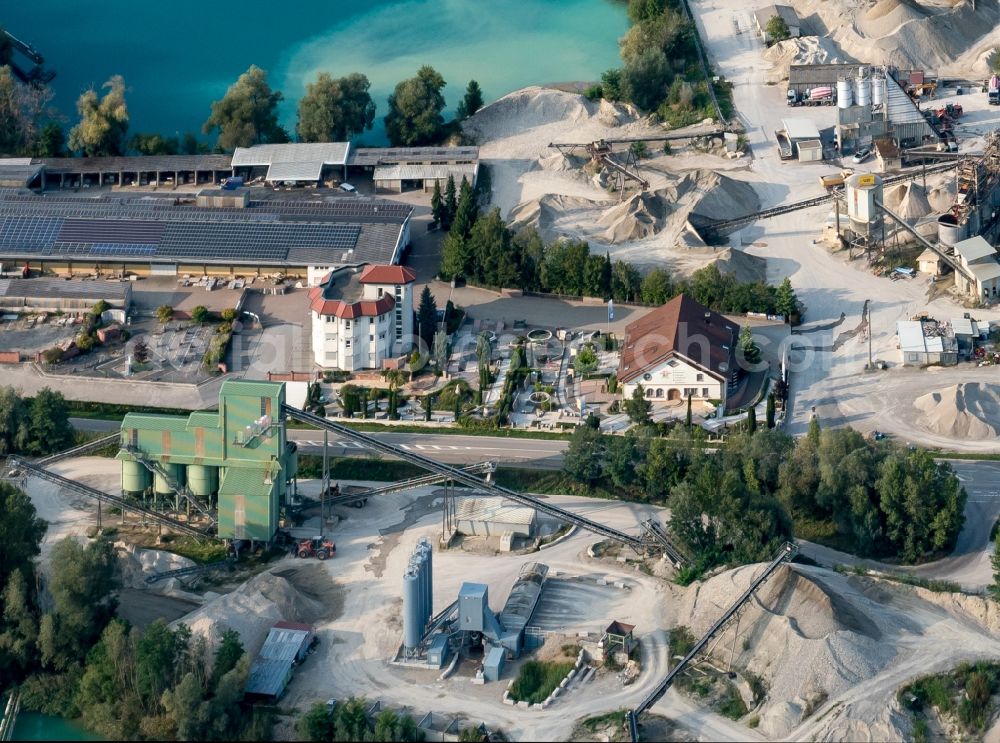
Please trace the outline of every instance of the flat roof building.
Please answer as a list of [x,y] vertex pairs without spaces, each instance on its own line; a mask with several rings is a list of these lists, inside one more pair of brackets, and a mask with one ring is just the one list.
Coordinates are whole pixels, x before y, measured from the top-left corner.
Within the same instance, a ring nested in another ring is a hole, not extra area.
[[245,170],[249,176],[262,175],[265,181],[273,183],[321,182],[334,170],[346,178],[346,167],[351,146],[350,142],[335,142],[331,143],[304,143],[266,144],[236,149],[232,157],[232,168],[235,175]]
[[129,282],[107,281],[90,281],[37,278],[33,279],[0,279],[0,308],[6,313],[14,312],[19,313],[59,312],[70,314],[84,314],[103,299],[111,309],[128,310],[132,303],[132,288]]
[[903,363],[907,366],[918,366],[931,363],[944,364],[955,364],[958,360],[958,347],[955,338],[947,334],[946,329],[935,322],[907,321],[897,321],[898,341]]
[[313,628],[308,625],[283,621],[279,621],[271,629],[257,658],[252,664],[245,688],[246,695],[252,698],[276,701],[281,696],[292,677],[294,666],[305,658],[313,636]]
[[336,266],[366,262],[397,264],[408,241],[412,206],[383,200],[352,197],[278,198],[247,199],[245,207],[202,207],[165,196],[105,196],[89,198],[0,190],[0,260],[14,261],[56,273],[91,272],[95,266],[139,274],[174,275],[180,273],[257,274],[279,270],[288,275],[306,274],[311,267],[322,275]]

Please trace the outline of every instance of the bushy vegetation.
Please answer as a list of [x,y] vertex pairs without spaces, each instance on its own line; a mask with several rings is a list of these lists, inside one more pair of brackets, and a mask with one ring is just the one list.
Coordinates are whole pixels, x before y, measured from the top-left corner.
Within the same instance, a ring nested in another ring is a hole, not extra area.
[[356,741],[403,742],[420,741],[424,739],[423,733],[417,727],[417,723],[410,715],[398,713],[391,709],[382,710],[373,718],[369,718],[367,713],[370,703],[363,698],[351,698],[330,706],[325,703],[315,703],[296,723],[295,729],[299,740],[323,742],[342,741]]
[[0,455],[15,454],[45,455],[66,449],[73,445],[75,438],[75,431],[69,421],[69,406],[62,394],[45,387],[33,398],[22,398],[12,386],[0,387]]
[[510,697],[516,701],[525,701],[531,704],[542,703],[558,686],[573,667],[573,662],[548,662],[533,660],[528,660],[522,666],[510,689]]
[[869,441],[851,429],[820,430],[814,422],[809,434],[798,441],[778,430],[762,428],[753,433],[735,433],[714,452],[705,452],[705,432],[676,425],[664,435],[650,425],[611,438],[585,426],[575,430],[564,458],[564,470],[578,482],[607,488],[624,497],[669,505],[672,530],[694,558],[679,580],[689,581],[715,565],[747,563],[766,559],[802,525],[829,524],[827,543],[866,557],[896,558],[909,564],[950,549],[961,529],[966,495],[949,465],[935,463],[928,451],[908,449],[891,443]]
[[732,115],[731,86],[725,82],[711,83],[706,79],[698,54],[696,42],[697,30],[685,13],[680,0],[629,0],[628,11],[632,26],[619,43],[623,67],[607,70],[602,76],[600,85],[588,89],[587,97],[630,102],[644,110],[656,112],[662,121],[673,127],[680,127],[696,123],[704,119],[717,117],[709,87],[713,85],[724,118]]
[[941,718],[958,724],[964,733],[976,737],[981,736],[991,719],[994,708],[993,697],[1000,689],[1000,664],[983,661],[973,663],[961,663],[953,672],[923,677],[901,688],[898,694],[899,702],[915,715],[914,732],[920,731],[925,740],[927,735],[926,717],[933,711]]
[[623,260],[612,261],[608,255],[592,254],[587,243],[581,240],[559,239],[546,245],[536,229],[530,228],[514,233],[503,220],[498,208],[481,215],[478,204],[483,199],[464,181],[453,212],[447,205],[447,192],[435,218],[450,229],[443,246],[440,276],[447,280],[459,276],[475,283],[493,288],[514,288],[530,292],[543,292],[574,296],[588,296],[619,301],[661,304],[683,293],[714,310],[722,312],[757,312],[791,314],[798,309],[798,303],[789,281],[775,288],[763,282],[740,283],[733,275],[722,274],[714,263],[697,271],[689,278],[670,275],[665,269],[654,269],[644,277],[634,266]]

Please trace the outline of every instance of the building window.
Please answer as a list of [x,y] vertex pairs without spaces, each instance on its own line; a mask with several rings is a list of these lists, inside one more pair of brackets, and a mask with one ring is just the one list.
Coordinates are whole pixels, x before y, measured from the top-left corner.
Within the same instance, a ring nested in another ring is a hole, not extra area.
[[704,377],[705,376],[701,373],[697,373],[699,374],[696,374],[696,381],[698,382],[702,382]]
[[350,348],[351,346],[351,341],[350,339],[346,339],[345,342],[345,348]]
[[375,338],[374,339],[374,335],[370,335],[369,338],[370,342],[373,342]]
[[651,388],[647,388],[645,392],[645,396],[648,398],[652,398],[655,391]]
[[377,290],[377,298],[381,298],[382,297],[384,293],[384,289],[380,286]]
[[709,388],[702,388],[702,397],[708,398],[709,394]]
[[350,320],[346,320],[345,323],[345,328],[346,330],[350,330],[351,328],[351,322]]
[[656,398],[662,398],[664,393],[662,388],[658,388],[657,390],[656,388]]
[[370,317],[369,320],[369,325],[370,325],[374,324],[375,320],[375,318],[374,317]]
[[670,360],[667,365],[672,368],[675,368],[679,366],[679,362],[675,360]]

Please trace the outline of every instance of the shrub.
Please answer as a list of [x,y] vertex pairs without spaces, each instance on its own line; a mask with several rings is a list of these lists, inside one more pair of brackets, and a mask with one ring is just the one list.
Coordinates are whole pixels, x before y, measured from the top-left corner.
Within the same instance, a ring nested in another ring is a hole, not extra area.
[[540,703],[546,699],[574,666],[572,662],[558,663],[529,660],[522,667],[510,690],[510,697],[516,701],[526,701],[530,704]]
[[53,347],[44,351],[42,355],[43,361],[47,364],[54,365],[59,363],[63,360],[64,354],[63,348]]
[[157,319],[162,323],[167,323],[172,319],[174,312],[174,308],[169,305],[160,305],[155,311]]
[[191,312],[191,319],[195,322],[200,323],[204,323],[208,321],[210,313],[207,307],[200,305],[193,308]]
[[596,101],[603,98],[603,90],[601,85],[597,84],[594,84],[587,87],[583,93],[584,97],[591,101]]

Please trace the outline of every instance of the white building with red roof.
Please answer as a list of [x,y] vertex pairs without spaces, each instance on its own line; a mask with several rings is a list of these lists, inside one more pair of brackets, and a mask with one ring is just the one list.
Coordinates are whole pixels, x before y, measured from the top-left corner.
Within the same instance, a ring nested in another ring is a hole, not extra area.
[[382,368],[384,361],[410,352],[414,345],[413,285],[416,277],[411,268],[395,265],[359,265],[340,268],[330,272],[309,293],[314,361],[319,367],[352,371]]

